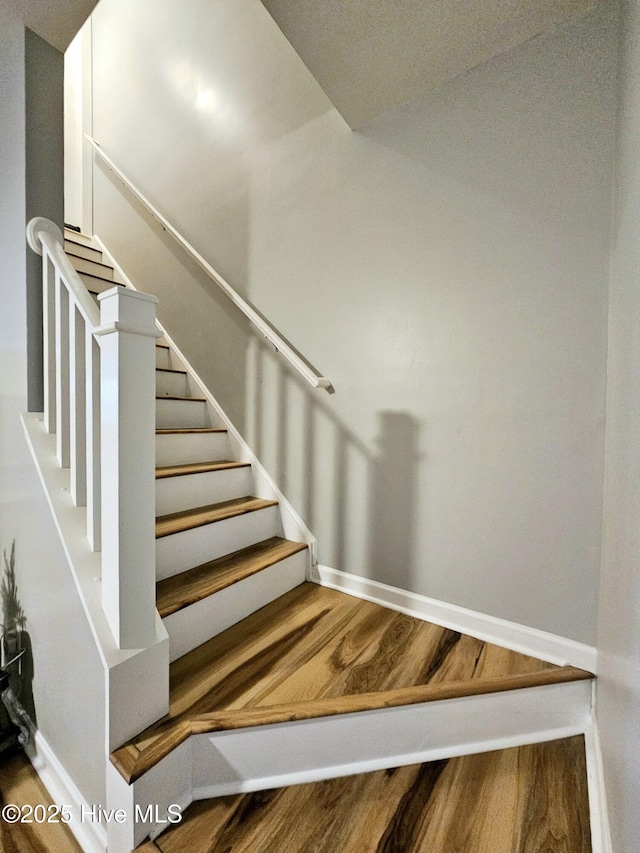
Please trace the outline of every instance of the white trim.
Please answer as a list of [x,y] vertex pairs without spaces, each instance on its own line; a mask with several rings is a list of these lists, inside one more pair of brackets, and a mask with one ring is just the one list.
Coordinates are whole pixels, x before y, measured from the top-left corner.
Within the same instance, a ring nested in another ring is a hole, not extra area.
[[592,853],[613,853],[607,804],[603,765],[600,740],[595,713],[584,735],[585,743],[590,814]]
[[104,853],[107,849],[107,834],[103,825],[96,822],[81,820],[81,807],[87,810],[93,804],[88,804],[40,731],[36,731],[25,751],[35,770],[51,797],[54,804],[58,806],[68,806],[72,816],[68,826],[85,853]]
[[569,639],[533,628],[444,602],[325,566],[318,565],[312,579],[319,584],[456,631],[559,665],[571,665],[596,673],[596,648]]

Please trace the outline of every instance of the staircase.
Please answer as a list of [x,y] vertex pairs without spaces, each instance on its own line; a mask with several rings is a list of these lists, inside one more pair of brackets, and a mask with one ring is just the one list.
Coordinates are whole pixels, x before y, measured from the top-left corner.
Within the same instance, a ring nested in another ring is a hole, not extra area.
[[[107,783],[109,807],[154,818],[109,825],[109,852],[127,851],[163,830],[174,807],[184,808],[194,800],[343,775],[582,733],[590,714],[591,674],[575,667],[551,664],[312,583],[312,538],[280,496],[175,347],[166,336],[156,341],[155,513],[156,607],[169,637],[169,713],[112,751]],[[87,237],[66,231],[64,245],[68,257],[93,297],[126,281]]]

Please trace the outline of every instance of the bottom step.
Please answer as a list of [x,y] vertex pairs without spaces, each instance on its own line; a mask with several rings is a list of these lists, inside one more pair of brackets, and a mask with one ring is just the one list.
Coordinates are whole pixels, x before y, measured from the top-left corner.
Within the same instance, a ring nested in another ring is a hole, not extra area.
[[551,850],[566,853],[589,853],[591,847],[584,738],[578,737],[312,783],[194,803],[185,812],[181,823],[138,848],[143,853],[234,853],[308,853],[363,853],[367,851],[386,853],[453,853],[514,853]]
[[130,848],[166,828],[163,816],[172,804],[186,808],[192,801],[268,789],[568,737],[586,732],[591,712],[591,674],[571,667],[559,667],[307,582],[170,665],[170,713],[112,754],[108,775],[111,803],[129,813],[155,805],[160,816],[156,827],[136,823],[132,836],[113,841],[113,851]]

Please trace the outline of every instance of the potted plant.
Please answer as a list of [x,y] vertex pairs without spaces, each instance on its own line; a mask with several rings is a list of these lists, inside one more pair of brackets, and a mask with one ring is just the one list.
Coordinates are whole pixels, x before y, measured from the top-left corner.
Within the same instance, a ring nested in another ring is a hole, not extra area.
[[[26,623],[26,617],[18,598],[15,571],[15,538],[8,558],[6,548],[3,552],[5,567],[5,572],[0,589],[0,594],[2,601],[3,619],[2,626],[3,632],[0,647],[0,667],[3,669],[18,656],[22,648],[21,635]],[[21,664],[19,664],[19,675],[21,672]]]

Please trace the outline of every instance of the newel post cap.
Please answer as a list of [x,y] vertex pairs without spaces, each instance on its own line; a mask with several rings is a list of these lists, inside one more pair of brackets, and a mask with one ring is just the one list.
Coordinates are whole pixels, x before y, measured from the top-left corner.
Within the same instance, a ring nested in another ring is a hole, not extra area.
[[100,326],[93,331],[94,335],[100,337],[118,332],[122,332],[147,337],[157,338],[163,336],[155,323],[156,305],[159,301],[155,296],[131,290],[121,286],[116,286],[98,295],[101,311]]
[[45,232],[53,236],[59,243],[63,244],[63,234],[60,228],[52,221],[44,217],[34,217],[29,221],[26,231],[28,246],[37,254],[41,256],[43,252],[41,240],[39,236],[41,232]]

